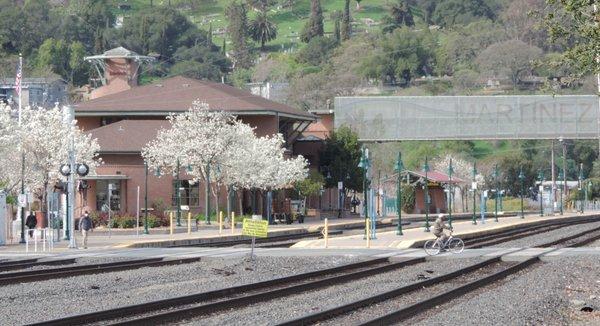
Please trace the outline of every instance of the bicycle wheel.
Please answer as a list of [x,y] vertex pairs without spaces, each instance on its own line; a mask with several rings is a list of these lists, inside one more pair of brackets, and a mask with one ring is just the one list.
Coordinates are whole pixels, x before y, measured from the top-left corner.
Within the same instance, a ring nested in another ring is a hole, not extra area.
[[433,256],[433,255],[437,255],[440,251],[440,246],[439,241],[435,240],[427,240],[424,245],[424,249],[428,255]]
[[457,253],[461,253],[464,249],[464,243],[461,239],[457,238],[452,238],[448,244],[448,247],[451,252],[457,254]]

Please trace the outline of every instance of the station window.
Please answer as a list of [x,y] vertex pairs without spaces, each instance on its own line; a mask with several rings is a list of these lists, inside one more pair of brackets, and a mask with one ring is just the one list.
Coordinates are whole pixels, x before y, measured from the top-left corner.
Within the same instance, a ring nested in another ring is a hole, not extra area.
[[[191,207],[195,207],[199,206],[199,183],[197,182],[192,184],[189,180],[180,180],[180,188],[179,188],[181,199],[181,205],[186,205]],[[176,195],[177,187],[177,181],[173,180],[173,190],[172,205],[175,206],[177,205],[177,199]]]

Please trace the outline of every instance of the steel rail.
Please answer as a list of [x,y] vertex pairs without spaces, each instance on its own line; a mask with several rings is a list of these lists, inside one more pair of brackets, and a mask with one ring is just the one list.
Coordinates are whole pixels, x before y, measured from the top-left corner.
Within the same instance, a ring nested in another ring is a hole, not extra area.
[[176,259],[165,259],[161,257],[159,258],[150,258],[131,261],[127,261],[99,264],[95,264],[40,270],[28,271],[0,274],[0,286],[4,285],[39,281],[60,278],[70,276],[76,276],[92,274],[96,274],[150,267],[189,263],[199,261],[200,257]]
[[70,258],[68,259],[63,259],[49,260],[41,261],[37,259],[30,260],[16,261],[10,264],[6,263],[7,264],[0,264],[0,272],[22,269],[38,266],[66,265],[75,263],[76,258]]
[[[410,318],[426,310],[493,283],[519,271],[527,268],[539,261],[539,254],[520,263],[453,289],[426,299],[404,308],[366,322],[361,325],[390,325]],[[307,325],[330,319],[348,312],[394,298],[459,276],[501,260],[499,256],[451,273],[427,280],[415,283],[344,305],[339,306],[325,311],[319,312],[281,323],[280,325]],[[540,245],[545,248],[557,244],[562,243],[596,232],[600,231],[600,228],[595,228]],[[577,242],[572,246],[581,246],[600,238],[600,234]]]
[[253,283],[194,294],[160,300],[88,313],[75,315],[53,320],[45,321],[31,325],[50,325],[54,326],[63,325],[82,325],[93,322],[106,321],[129,316],[146,313],[150,311],[164,309],[183,305],[199,303],[203,301],[214,300],[229,296],[241,294],[248,292],[300,281],[334,274],[350,270],[354,270],[388,262],[388,258],[378,258],[321,270],[304,273]]
[[179,321],[186,319],[210,314],[216,312],[238,307],[242,307],[261,302],[273,300],[273,299],[296,294],[310,290],[323,288],[329,286],[386,272],[406,266],[419,263],[426,260],[423,258],[416,258],[405,261],[393,263],[355,272],[325,278],[273,290],[266,291],[211,303],[179,309],[171,310],[164,312],[116,323],[111,325],[147,325],[160,324]]

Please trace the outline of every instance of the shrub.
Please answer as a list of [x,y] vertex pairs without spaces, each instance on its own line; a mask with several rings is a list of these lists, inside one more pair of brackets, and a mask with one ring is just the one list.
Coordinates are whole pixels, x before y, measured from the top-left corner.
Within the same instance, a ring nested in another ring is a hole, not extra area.
[[136,218],[128,215],[125,215],[121,216],[116,216],[115,220],[118,227],[123,228],[131,228],[135,227],[136,223]]
[[412,213],[414,209],[415,205],[415,190],[413,186],[403,184],[401,189],[402,193],[402,210],[407,213]]

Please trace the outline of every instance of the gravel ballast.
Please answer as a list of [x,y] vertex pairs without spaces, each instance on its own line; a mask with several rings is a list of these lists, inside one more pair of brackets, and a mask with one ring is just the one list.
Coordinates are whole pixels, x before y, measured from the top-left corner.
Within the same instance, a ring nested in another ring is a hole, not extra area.
[[549,242],[560,239],[564,237],[585,231],[595,228],[600,227],[600,222],[589,223],[567,226],[547,232],[539,234],[528,236],[524,238],[513,240],[501,243],[490,247],[491,248],[515,248],[534,247]]
[[[76,259],[74,263],[69,264],[51,265],[42,265],[34,266],[27,268],[10,270],[4,271],[0,271],[0,275],[4,273],[12,273],[29,271],[42,270],[46,270],[50,269],[70,267],[86,265],[102,264],[109,263],[131,261],[132,259],[125,257],[81,257]],[[46,261],[57,260],[59,259],[45,259],[39,261]]]
[[[581,258],[566,258],[546,263],[540,263],[509,277],[505,280],[454,300],[449,303],[428,311],[412,319],[402,322],[407,325],[566,325],[600,325],[600,263],[597,259]],[[590,306],[595,310],[591,312],[580,311],[585,306]]]
[[[190,294],[250,283],[316,270],[324,269],[359,261],[365,258],[337,256],[335,257],[257,257],[254,262],[249,262],[247,258],[204,258],[196,263],[168,266],[142,268],[135,270],[64,278],[31,283],[17,284],[0,287],[0,314],[4,325],[14,325],[44,321],[81,313],[101,310]],[[27,307],[27,311],[36,312],[31,314],[23,314],[21,310],[13,307]]]
[[392,271],[341,284],[282,298],[245,307],[221,312],[213,315],[188,320],[183,324],[198,325],[271,325],[312,313],[328,309],[377,294],[420,281],[424,277],[431,278],[454,271],[481,261],[481,258],[468,258],[470,259],[436,260],[408,266]]

